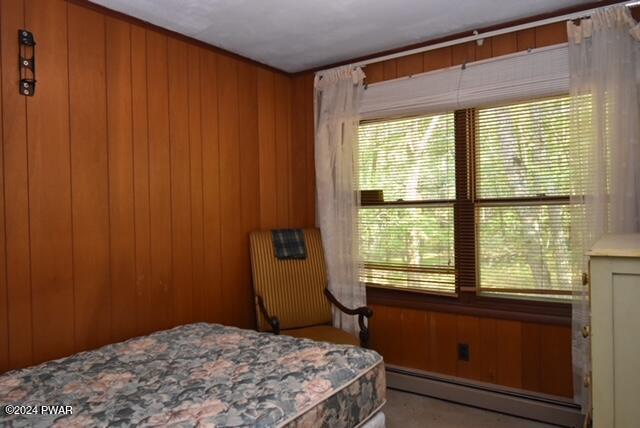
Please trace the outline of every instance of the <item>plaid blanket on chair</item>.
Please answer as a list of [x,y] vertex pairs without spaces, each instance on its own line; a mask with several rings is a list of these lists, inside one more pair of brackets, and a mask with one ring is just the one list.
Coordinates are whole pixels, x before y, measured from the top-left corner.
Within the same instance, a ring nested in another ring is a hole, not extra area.
[[279,229],[275,230],[272,230],[272,239],[274,247],[274,251],[277,258],[282,260],[293,259],[306,259],[307,255],[304,233],[302,229]]

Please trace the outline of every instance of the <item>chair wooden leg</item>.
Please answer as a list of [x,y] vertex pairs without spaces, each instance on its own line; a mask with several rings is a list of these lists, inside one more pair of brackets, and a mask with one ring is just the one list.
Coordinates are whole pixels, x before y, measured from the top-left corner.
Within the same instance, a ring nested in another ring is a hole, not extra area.
[[364,348],[368,348],[369,344],[369,331],[367,327],[361,329],[359,334],[360,342],[360,346]]

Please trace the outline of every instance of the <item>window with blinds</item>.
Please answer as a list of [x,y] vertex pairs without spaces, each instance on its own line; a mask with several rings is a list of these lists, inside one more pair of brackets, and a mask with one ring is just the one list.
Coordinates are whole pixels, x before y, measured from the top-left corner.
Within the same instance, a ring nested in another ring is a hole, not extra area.
[[475,139],[476,215],[477,287],[481,293],[526,296],[568,297],[571,292],[572,276],[570,258],[570,228],[569,197],[571,189],[569,141],[570,121],[570,100],[568,96],[550,99],[477,110],[476,135]]
[[455,161],[455,141],[454,114],[450,113],[398,120],[364,123],[359,127],[360,173],[359,178],[363,196],[359,217],[361,243],[360,247],[364,265],[361,275],[363,281],[373,285],[388,287],[396,287],[455,295],[454,244]]
[[[361,253],[364,263],[360,278],[369,285],[417,290],[438,294],[475,296],[568,299],[574,278],[570,252],[570,194],[575,191],[571,175],[569,146],[571,113],[571,98],[563,96],[486,108],[469,108],[450,113],[393,120],[361,123],[359,132],[361,207],[359,214]],[[585,100],[585,115],[590,104]]]

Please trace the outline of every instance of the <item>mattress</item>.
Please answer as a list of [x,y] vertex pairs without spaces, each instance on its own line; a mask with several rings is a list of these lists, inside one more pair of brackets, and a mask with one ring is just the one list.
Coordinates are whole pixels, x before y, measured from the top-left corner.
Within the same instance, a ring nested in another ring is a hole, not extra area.
[[380,409],[385,399],[385,376],[382,358],[376,352],[351,346],[337,345],[210,324],[200,323],[178,327],[25,369],[8,372],[0,377],[0,426],[55,426],[62,427],[85,426],[208,426],[305,427],[309,426],[352,427],[359,425]]

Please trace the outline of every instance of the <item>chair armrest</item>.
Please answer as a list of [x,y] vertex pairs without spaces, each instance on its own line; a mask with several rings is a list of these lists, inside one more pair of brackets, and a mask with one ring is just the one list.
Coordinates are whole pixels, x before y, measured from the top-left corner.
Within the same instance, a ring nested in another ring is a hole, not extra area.
[[373,315],[373,310],[367,306],[363,306],[358,308],[352,309],[345,306],[338,301],[336,297],[332,294],[328,288],[325,288],[324,293],[328,300],[338,308],[342,312],[349,315],[358,315],[358,321],[360,329],[360,345],[365,348],[368,347],[369,335],[369,331],[364,320],[365,318],[370,319]]
[[367,318],[373,317],[373,312],[371,308],[367,306],[359,307],[360,308],[351,309],[341,304],[328,288],[325,288],[324,292],[326,297],[328,298],[330,302],[336,306],[339,310],[349,315],[361,315]]
[[260,311],[263,316],[267,321],[271,327],[274,334],[279,336],[280,332],[280,324],[279,319],[275,316],[270,316],[267,311],[261,296],[256,296],[257,301]]

